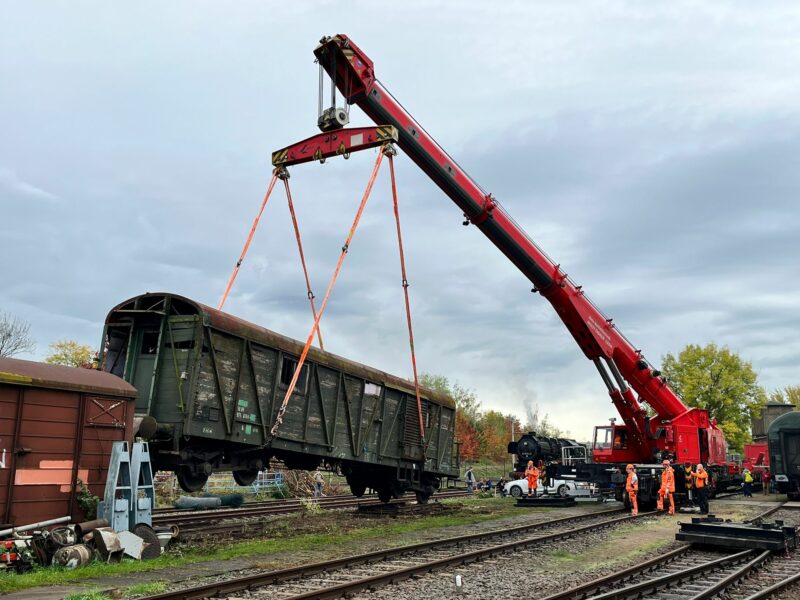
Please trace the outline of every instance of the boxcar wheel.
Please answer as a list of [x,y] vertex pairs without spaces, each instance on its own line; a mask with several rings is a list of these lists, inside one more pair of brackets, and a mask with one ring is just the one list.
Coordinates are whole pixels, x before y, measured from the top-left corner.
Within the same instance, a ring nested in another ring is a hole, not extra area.
[[187,492],[195,492],[203,489],[208,479],[208,475],[202,474],[192,473],[188,467],[180,467],[176,474],[177,480],[181,489]]
[[358,498],[362,497],[366,491],[366,484],[362,482],[350,482],[349,485],[352,495]]
[[233,471],[233,478],[239,486],[250,486],[255,481],[258,476],[258,470],[247,470],[239,471]]
[[427,504],[432,494],[432,490],[423,492],[417,491],[415,492],[416,500],[418,504]]
[[378,488],[377,492],[379,500],[384,504],[389,503],[393,496],[391,489],[387,487],[383,487],[379,489]]

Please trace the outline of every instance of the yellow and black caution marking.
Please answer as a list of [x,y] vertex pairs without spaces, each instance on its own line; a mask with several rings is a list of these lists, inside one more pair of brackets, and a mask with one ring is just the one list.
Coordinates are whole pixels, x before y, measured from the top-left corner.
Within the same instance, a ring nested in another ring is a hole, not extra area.
[[398,141],[398,136],[397,129],[393,126],[387,125],[389,126],[380,126],[376,128],[376,141],[386,141],[391,140]]
[[288,148],[286,149],[279,150],[272,153],[272,165],[277,166],[284,163],[288,160]]
[[341,51],[345,58],[350,62],[354,61],[353,60],[354,55],[354,51],[350,48],[342,48]]

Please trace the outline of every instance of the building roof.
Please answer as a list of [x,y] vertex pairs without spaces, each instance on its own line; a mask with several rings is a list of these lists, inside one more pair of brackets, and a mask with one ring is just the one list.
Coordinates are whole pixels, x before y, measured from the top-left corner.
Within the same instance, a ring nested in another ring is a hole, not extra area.
[[122,379],[112,374],[91,369],[78,368],[10,358],[0,358],[0,384],[19,385],[64,390],[69,390],[116,396],[136,398],[136,389]]

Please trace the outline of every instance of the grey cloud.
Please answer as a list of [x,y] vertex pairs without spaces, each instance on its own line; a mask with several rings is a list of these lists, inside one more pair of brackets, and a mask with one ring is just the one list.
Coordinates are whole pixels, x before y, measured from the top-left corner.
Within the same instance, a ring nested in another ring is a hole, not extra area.
[[[797,275],[800,118],[794,99],[800,92],[791,10],[679,4],[661,7],[599,2],[580,15],[561,3],[509,3],[505,16],[478,4],[434,12],[421,24],[418,4],[381,8],[367,4],[331,23],[329,5],[227,8],[193,5],[191,27],[185,20],[186,5],[159,6],[159,11],[94,5],[92,28],[62,12],[21,5],[6,13],[11,27],[0,38],[0,74],[9,85],[0,100],[4,129],[0,144],[1,305],[31,321],[41,354],[52,339],[68,337],[97,345],[106,311],[121,300],[144,291],[169,290],[215,306],[270,178],[269,152],[314,132],[316,74],[309,51],[322,33],[347,29],[376,62],[377,74],[450,152],[529,232],[653,360],[690,342],[727,344],[753,362],[767,386],[796,384],[799,279]],[[603,385],[547,302],[529,292],[530,285],[474,227],[462,228],[459,210],[401,153],[396,162],[420,366],[475,388],[486,406],[523,415],[525,398],[533,396],[557,424],[583,439],[612,413]],[[410,371],[387,173],[381,173],[322,324],[329,350],[407,377]],[[283,192],[279,187],[268,206],[226,310],[303,340],[312,324]],[[367,153],[344,160],[293,168],[291,182],[315,293],[321,299],[376,155]],[[397,25],[391,45],[372,25],[388,17]],[[354,107],[353,125],[369,123]],[[45,203],[35,190],[59,197]]]

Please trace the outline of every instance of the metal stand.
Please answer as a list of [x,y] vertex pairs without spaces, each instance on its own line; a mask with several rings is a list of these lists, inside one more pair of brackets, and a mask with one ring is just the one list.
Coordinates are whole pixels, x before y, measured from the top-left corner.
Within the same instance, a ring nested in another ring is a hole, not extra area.
[[749,549],[770,550],[774,552],[780,552],[797,546],[797,528],[785,526],[783,521],[778,520],[773,523],[762,523],[758,524],[726,522],[712,515],[701,518],[693,517],[691,523],[679,522],[680,529],[676,536],[676,540],[690,542],[694,544],[732,549]]
[[129,457],[128,443],[123,441],[113,443],[103,501],[99,503],[97,512],[98,518],[106,519],[115,532],[128,530],[129,526],[131,507],[131,501],[133,497],[131,482],[130,455]]
[[517,501],[516,506],[521,507],[565,507],[574,506],[576,502],[574,497],[545,496],[531,497],[522,496]]
[[155,494],[149,449],[148,442],[133,443],[131,458],[131,480],[133,484],[133,490],[129,526],[132,531],[137,524],[145,524],[152,527],[152,511],[155,507]]
[[103,500],[98,504],[97,517],[107,519],[115,532],[134,530],[137,525],[144,524],[152,527],[152,511],[155,507],[155,493],[148,443],[134,443],[130,454],[128,442],[114,442],[111,455]]

